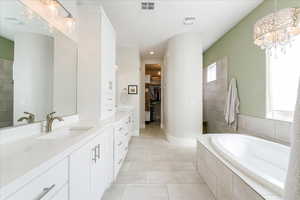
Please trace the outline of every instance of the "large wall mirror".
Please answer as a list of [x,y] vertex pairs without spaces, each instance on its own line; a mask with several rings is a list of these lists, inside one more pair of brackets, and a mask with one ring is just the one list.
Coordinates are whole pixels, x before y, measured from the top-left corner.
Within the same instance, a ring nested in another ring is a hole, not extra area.
[[[47,114],[56,110],[57,115],[64,116],[75,114],[77,104],[76,100],[77,78],[77,44],[59,31],[49,27],[49,25],[39,17],[33,15],[23,4],[16,0],[11,0],[7,1],[0,1],[0,128],[23,125],[40,121],[45,120]],[[35,117],[28,118],[32,113]]]

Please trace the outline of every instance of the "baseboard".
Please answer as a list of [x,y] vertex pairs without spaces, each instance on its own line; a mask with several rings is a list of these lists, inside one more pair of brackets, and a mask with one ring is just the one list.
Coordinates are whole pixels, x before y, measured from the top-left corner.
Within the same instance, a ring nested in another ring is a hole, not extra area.
[[197,139],[195,138],[182,138],[171,136],[170,134],[166,133],[165,132],[167,140],[171,143],[173,144],[187,146],[196,146],[197,142]]
[[132,132],[132,136],[140,136],[140,131],[138,130],[133,130]]
[[160,125],[161,129],[164,129],[164,124],[162,122]]

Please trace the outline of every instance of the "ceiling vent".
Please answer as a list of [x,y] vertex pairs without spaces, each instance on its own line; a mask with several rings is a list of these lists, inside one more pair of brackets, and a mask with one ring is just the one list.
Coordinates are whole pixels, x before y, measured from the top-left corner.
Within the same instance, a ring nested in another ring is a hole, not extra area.
[[141,4],[141,9],[144,10],[154,10],[155,8],[155,3],[150,1],[151,2],[147,1],[142,1]]
[[183,23],[185,25],[193,25],[195,22],[196,18],[194,17],[185,17]]

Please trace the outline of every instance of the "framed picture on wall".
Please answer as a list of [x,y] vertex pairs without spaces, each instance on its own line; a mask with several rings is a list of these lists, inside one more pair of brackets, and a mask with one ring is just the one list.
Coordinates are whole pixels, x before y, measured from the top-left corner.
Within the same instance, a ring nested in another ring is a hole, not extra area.
[[136,85],[128,85],[128,94],[138,94],[138,86]]

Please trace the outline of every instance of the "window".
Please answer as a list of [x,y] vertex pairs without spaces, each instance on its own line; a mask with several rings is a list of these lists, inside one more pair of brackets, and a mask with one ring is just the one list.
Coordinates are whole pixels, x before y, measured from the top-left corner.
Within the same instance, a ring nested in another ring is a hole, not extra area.
[[267,118],[288,121],[292,121],[294,110],[295,105],[297,97],[297,93],[298,83],[300,75],[300,61],[299,57],[300,47],[300,42],[299,38],[294,41],[291,48],[287,46],[287,50],[286,54],[280,53],[282,52],[277,52],[277,56],[273,55],[267,55]]
[[216,80],[216,63],[214,63],[210,65],[207,67],[207,83],[211,82]]

